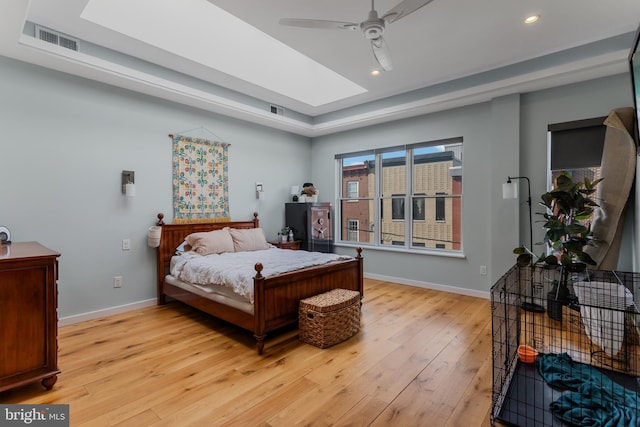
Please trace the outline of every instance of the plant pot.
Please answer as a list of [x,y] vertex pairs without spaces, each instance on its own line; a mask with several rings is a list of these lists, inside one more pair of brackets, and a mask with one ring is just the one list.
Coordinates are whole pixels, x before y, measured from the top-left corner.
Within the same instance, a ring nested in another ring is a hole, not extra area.
[[550,318],[558,321],[562,321],[562,307],[568,303],[569,299],[569,291],[566,285],[561,285],[556,282],[553,287],[552,290],[547,293],[547,313]]

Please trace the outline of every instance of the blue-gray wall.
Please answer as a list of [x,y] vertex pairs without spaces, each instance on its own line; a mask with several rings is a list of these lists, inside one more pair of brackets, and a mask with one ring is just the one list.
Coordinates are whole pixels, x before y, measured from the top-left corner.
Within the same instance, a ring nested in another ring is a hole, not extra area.
[[[0,57],[0,121],[2,125],[0,143],[0,225],[9,226],[14,241],[37,241],[61,253],[59,284],[59,314],[60,318],[147,300],[155,297],[155,252],[146,246],[146,233],[160,211],[172,220],[171,143],[168,134],[201,127],[205,129],[187,135],[211,137],[208,130],[232,145],[229,150],[229,177],[230,211],[233,220],[251,219],[253,211],[258,211],[267,237],[275,239],[284,222],[283,203],[288,199],[291,186],[310,180],[310,142],[308,138],[220,116],[9,59]],[[121,192],[121,170],[135,170],[137,197],[128,199]],[[267,199],[260,203],[255,196],[255,181],[263,182]],[[113,276],[123,276],[122,289],[113,289]],[[131,238],[131,251],[121,251],[121,240]]]
[[[313,139],[312,150],[314,183],[331,194],[336,185],[334,154],[390,146],[462,136],[464,140],[463,157],[463,258],[401,253],[371,249],[365,250],[367,272],[379,277],[402,278],[404,282],[421,286],[439,285],[444,288],[451,286],[479,294],[488,292],[490,287],[514,262],[513,248],[519,245],[519,233],[528,241],[528,210],[526,204],[519,205],[514,200],[502,200],[502,184],[510,176],[528,176],[531,180],[534,213],[543,210],[536,204],[541,194],[547,191],[547,124],[608,115],[610,109],[633,105],[629,76],[623,74],[531,93],[498,98],[490,102]],[[619,266],[623,270],[632,270],[631,241],[627,238]],[[534,214],[534,242],[541,242],[543,235],[542,229]],[[480,275],[480,266],[488,266],[488,276]],[[348,254],[352,249],[343,247],[337,250]]]
[[[464,138],[464,182],[463,221],[464,259],[365,249],[365,269],[368,274],[418,285],[432,284],[457,288],[473,294],[486,294],[494,280],[514,262],[510,251],[518,242],[518,204],[501,199],[501,185],[508,175],[522,174],[531,177],[534,198],[546,189],[546,126],[551,123],[606,115],[612,108],[632,105],[629,78],[625,74],[529,94],[507,96],[485,103],[317,138],[307,138],[220,116],[20,62],[0,56],[0,122],[3,128],[0,143],[0,225],[9,225],[15,241],[38,241],[60,253],[59,316],[64,318],[153,299],[155,295],[155,251],[146,247],[146,232],[159,211],[171,218],[171,142],[167,134],[203,127],[191,136],[209,136],[209,130],[231,145],[229,167],[230,210],[233,219],[249,219],[253,211],[258,211],[267,236],[272,239],[283,224],[283,205],[289,198],[289,187],[311,180],[320,190],[321,201],[333,201],[336,182],[334,154],[363,149],[460,136]],[[120,174],[123,169],[136,171],[137,197],[128,200],[120,192]],[[263,203],[255,199],[254,182],[263,182],[268,196]],[[131,238],[131,251],[121,251],[121,239]],[[113,289],[113,276],[123,276],[123,288]],[[520,231],[528,235],[525,215],[520,214]],[[488,266],[488,276],[479,275],[480,265]],[[353,254],[352,248],[342,248],[338,251]]]

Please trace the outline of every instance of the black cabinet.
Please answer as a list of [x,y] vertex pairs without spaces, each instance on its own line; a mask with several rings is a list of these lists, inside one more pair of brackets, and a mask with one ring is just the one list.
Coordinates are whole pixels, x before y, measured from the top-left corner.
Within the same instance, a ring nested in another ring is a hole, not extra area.
[[301,241],[300,249],[310,251],[332,253],[333,249],[334,236],[333,231],[332,204],[327,202],[319,203],[286,203],[285,208],[285,224],[293,229],[294,233],[294,239]]

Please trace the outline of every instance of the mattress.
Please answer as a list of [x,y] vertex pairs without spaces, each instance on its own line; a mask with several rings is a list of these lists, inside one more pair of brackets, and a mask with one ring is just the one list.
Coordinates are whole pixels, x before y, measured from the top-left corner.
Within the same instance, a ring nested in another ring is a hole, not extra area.
[[231,289],[229,287],[221,285],[210,285],[206,286],[188,283],[180,280],[171,275],[167,275],[165,278],[165,283],[167,283],[203,297],[240,310],[250,314],[254,314],[254,305],[247,298],[237,294]]
[[[172,278],[184,283],[196,286],[203,292],[222,295],[231,298],[231,291],[252,304],[254,299],[254,285],[253,278],[257,274],[254,268],[257,262],[263,264],[262,276],[267,278],[277,275],[310,267],[324,265],[336,261],[352,259],[352,257],[328,253],[286,250],[273,247],[263,250],[204,255],[191,252],[186,252],[172,257],[170,271]],[[219,289],[216,285],[222,285],[226,290]]]

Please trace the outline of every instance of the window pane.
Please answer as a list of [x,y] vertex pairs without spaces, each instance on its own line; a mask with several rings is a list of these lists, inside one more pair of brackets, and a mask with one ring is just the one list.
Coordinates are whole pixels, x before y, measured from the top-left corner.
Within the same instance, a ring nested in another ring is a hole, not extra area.
[[420,220],[414,219],[412,222],[412,246],[436,249],[461,250],[460,238],[461,222],[460,214],[461,198],[458,196],[434,196],[424,198],[424,202],[425,220]]
[[382,182],[381,195],[384,197],[388,197],[392,195],[405,196],[407,187],[406,178],[406,151],[402,150],[382,154]]
[[386,245],[395,245],[404,244],[405,229],[404,212],[404,197],[389,197],[380,200],[381,214],[381,231],[379,244]]
[[367,243],[374,243],[373,231],[374,219],[374,200],[342,200],[340,205],[342,222],[340,239],[343,240]]
[[[436,249],[460,250],[461,228],[462,161],[462,142],[453,144],[425,147],[421,147],[414,150],[413,163],[413,201],[412,246]],[[422,198],[424,216],[419,215],[420,209],[418,202]],[[415,197],[419,195],[424,195],[427,197]]]
[[[342,158],[342,198],[355,198],[359,197],[364,198],[375,196],[375,154]],[[351,192],[349,187],[351,185]]]
[[456,144],[426,147],[422,147],[414,150],[413,167],[413,193],[433,195],[439,192],[447,194],[462,194],[462,143],[454,143]]
[[407,189],[406,150],[400,150],[398,151],[386,152],[381,154],[382,162],[382,172],[381,193],[384,199],[382,206],[380,244],[385,245],[404,245],[405,227],[405,196]]

